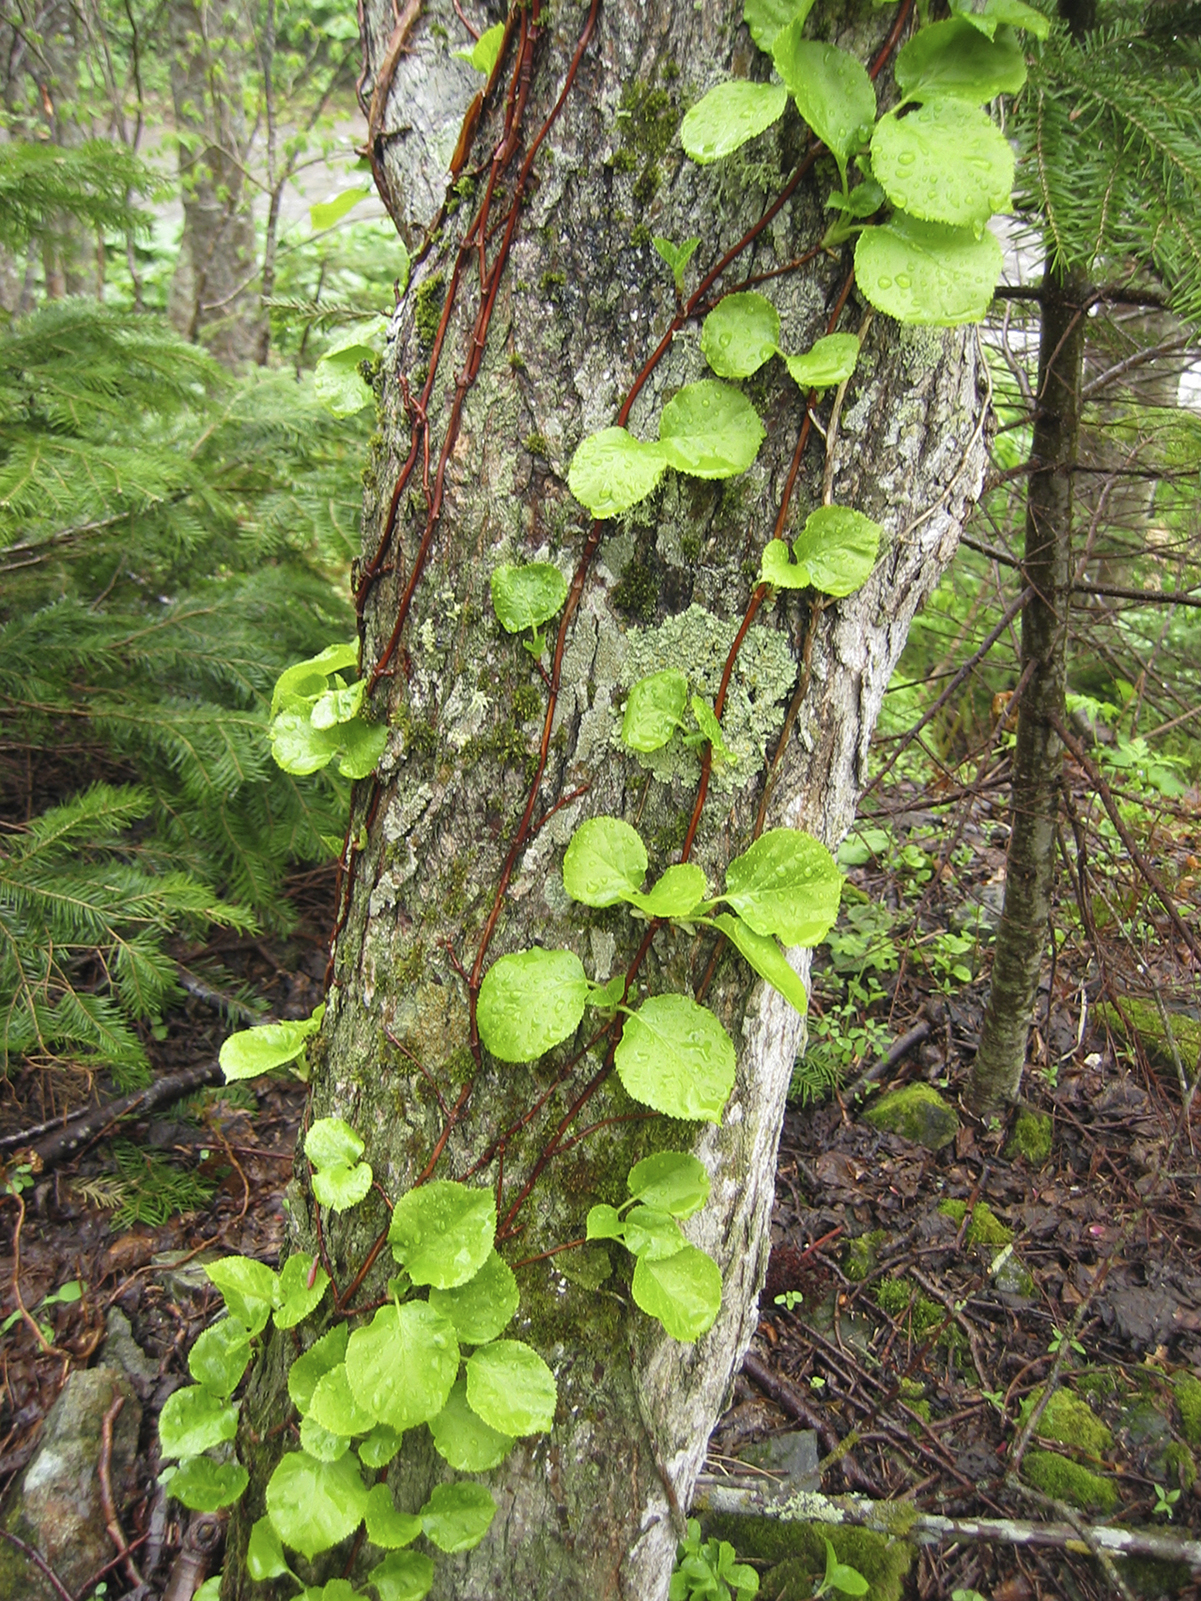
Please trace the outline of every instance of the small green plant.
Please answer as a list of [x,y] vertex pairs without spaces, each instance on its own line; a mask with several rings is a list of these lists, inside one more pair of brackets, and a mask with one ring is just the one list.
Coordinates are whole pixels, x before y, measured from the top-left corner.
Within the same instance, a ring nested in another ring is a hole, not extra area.
[[1156,1495],[1156,1501],[1153,1509],[1153,1515],[1162,1515],[1171,1518],[1182,1493],[1179,1488],[1169,1489],[1165,1486],[1157,1483],[1153,1485]]
[[840,1562],[833,1546],[828,1539],[824,1539],[827,1555],[825,1574],[817,1584],[813,1592],[814,1601],[835,1589],[847,1595],[860,1596],[867,1594],[869,1588],[868,1581],[860,1571],[852,1566]]
[[678,1547],[677,1564],[672,1574],[669,1589],[669,1601],[730,1601],[732,1591],[736,1601],[750,1601],[759,1591],[758,1573],[748,1565],[737,1563],[734,1548],[728,1542],[711,1539],[702,1543],[699,1521],[690,1518],[687,1522],[687,1535]]
[[[86,1284],[78,1280],[70,1280],[44,1296],[34,1311],[43,1311],[55,1305],[76,1303],[81,1299],[86,1289]],[[19,1309],[9,1314],[0,1325],[0,1335],[5,1334],[21,1320],[22,1314]],[[48,1324],[42,1323],[40,1327],[44,1338],[49,1343],[53,1337],[53,1332]]]
[[1086,1355],[1084,1345],[1076,1338],[1069,1338],[1066,1332],[1056,1327],[1053,1331],[1048,1347],[1049,1354],[1057,1355],[1066,1339],[1071,1351],[1082,1357]]
[[792,1311],[799,1305],[803,1303],[803,1293],[797,1290],[790,1290],[774,1296],[774,1304],[783,1308],[788,1311]]

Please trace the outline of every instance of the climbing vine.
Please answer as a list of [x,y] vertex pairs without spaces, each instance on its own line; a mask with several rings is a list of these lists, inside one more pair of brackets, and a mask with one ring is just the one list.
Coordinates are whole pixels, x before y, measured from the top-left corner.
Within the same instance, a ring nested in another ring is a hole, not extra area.
[[[581,440],[567,472],[571,492],[593,518],[570,582],[552,562],[499,565],[489,576],[495,620],[528,650],[546,689],[541,742],[470,969],[457,967],[468,992],[472,1065],[533,1063],[575,1037],[590,1012],[592,1033],[565,1071],[599,1046],[603,1057],[504,1208],[505,1142],[543,1110],[545,1094],[456,1181],[434,1177],[451,1133],[466,1117],[475,1074],[468,1071],[452,1104],[435,1088],[443,1128],[414,1183],[393,1198],[377,1182],[359,1133],[339,1117],[313,1121],[305,1136],[318,1254],[292,1254],[279,1274],[248,1258],[230,1257],[207,1268],[228,1309],[191,1352],[193,1385],[170,1398],[159,1429],[172,1494],[190,1508],[215,1509],[242,1495],[248,1475],[232,1454],[239,1404],[231,1399],[270,1322],[292,1345],[287,1390],[299,1416],[298,1441],[275,1465],[245,1558],[253,1580],[293,1577],[307,1601],[348,1601],[358,1593],[347,1578],[314,1587],[294,1573],[290,1551],[308,1561],[356,1533],[384,1555],[366,1574],[382,1601],[420,1601],[433,1583],[433,1562],[414,1542],[455,1553],[482,1541],[496,1510],[489,1488],[470,1479],[438,1485],[421,1508],[398,1509],[383,1474],[409,1430],[427,1425],[435,1448],[454,1472],[487,1473],[522,1439],[551,1429],[557,1397],[554,1375],[530,1345],[503,1335],[519,1308],[518,1279],[499,1251],[517,1234],[519,1214],[580,1113],[612,1072],[645,1115],[719,1123],[735,1082],[736,1047],[704,998],[709,975],[694,993],[633,994],[654,935],[710,929],[800,1012],[807,998],[785,950],[820,943],[836,917],[842,879],[826,846],[798,830],[763,827],[772,772],[768,773],[752,842],[728,862],[720,889],[690,857],[713,773],[736,765],[721,726],[740,653],[756,614],[784,589],[810,593],[812,628],[821,607],[860,588],[879,561],[885,530],[855,509],[835,504],[829,471],[822,500],[790,542],[783,533],[818,394],[853,382],[864,334],[837,330],[853,281],[874,311],[908,323],[949,326],[980,318],[993,295],[1001,254],[985,224],[1009,200],[1014,157],[983,105],[1021,87],[1026,70],[1015,27],[1045,32],[1045,19],[1020,0],[961,0],[950,20],[921,26],[894,58],[899,103],[880,115],[875,84],[910,19],[906,0],[870,69],[842,49],[804,37],[812,0],[745,0],[744,19],[774,78],[718,84],[687,112],[679,131],[685,154],[701,165],[721,160],[779,120],[791,100],[811,135],[790,181],[753,227],[684,295],[697,240],[653,242],[676,287],[676,314],[609,425]],[[773,537],[759,554],[756,583],[711,702],[676,666],[643,675],[628,691],[621,731],[627,749],[648,756],[678,739],[698,752],[701,776],[678,859],[647,887],[649,853],[637,829],[618,817],[592,816],[575,827],[562,861],[562,886],[572,903],[627,918],[638,947],[624,972],[600,982],[571,949],[534,947],[488,958],[516,864],[549,815],[535,818],[562,682],[564,651],[607,521],[644,501],[669,472],[708,481],[738,477],[756,461],[766,430],[742,383],[778,355],[805,398],[805,411]],[[402,502],[416,495],[424,511],[388,639],[353,681],[360,646],[336,645],[285,673],[276,688],[271,736],[276,761],[299,774],[333,761],[360,783],[340,861],[338,934],[346,921],[357,862],[373,833],[383,787],[374,772],[389,737],[372,697],[393,669],[439,519],[466,398],[476,379],[535,159],[571,89],[597,20],[593,0],[555,107],[531,138],[522,129],[543,16],[538,1],[516,7],[465,56],[485,75],[451,166],[459,180],[484,108],[498,97],[503,136],[475,176],[478,202],[422,331],[430,358],[418,392],[398,380],[410,437],[377,544],[356,579],[358,616],[391,559]],[[720,1268],[680,1228],[709,1201],[709,1174],[690,1151],[660,1150],[631,1166],[624,1203],[591,1205],[581,1240],[613,1242],[630,1256],[632,1301],[676,1340],[695,1342],[713,1325],[722,1301]],[[854,259],[822,338],[800,352],[782,347],[780,317],[769,296],[746,284],[716,287],[826,151],[838,172],[825,235],[784,272],[854,241]],[[660,410],[653,439],[629,431],[630,409],[679,330],[696,318],[711,376],[683,386]],[[300,1061],[321,1010],[311,1020],[234,1034],[221,1050],[227,1077],[247,1077]],[[375,1191],[388,1206],[389,1224],[342,1287],[324,1250],[320,1217],[358,1207]],[[437,445],[429,411],[455,305],[475,281],[479,300]],[[377,1302],[357,1298],[386,1247],[396,1268]],[[501,1155],[495,1189],[466,1182]],[[808,685],[804,669],[785,724],[789,727]]]

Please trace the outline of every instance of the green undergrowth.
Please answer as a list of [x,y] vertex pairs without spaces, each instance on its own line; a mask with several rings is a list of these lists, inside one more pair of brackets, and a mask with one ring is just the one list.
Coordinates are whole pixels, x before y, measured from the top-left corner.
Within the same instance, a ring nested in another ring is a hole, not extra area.
[[[1012,1242],[1014,1235],[996,1216],[986,1202],[979,1202],[973,1207],[970,1221],[964,1237],[965,1244],[978,1245],[1003,1246]],[[957,1224],[961,1224],[967,1213],[967,1202],[947,1197],[938,1207],[939,1212]]]
[[910,1542],[845,1525],[810,1524],[779,1519],[714,1515],[703,1520],[704,1534],[729,1541],[743,1560],[751,1559],[772,1564],[761,1576],[760,1595],[773,1601],[808,1601],[826,1569],[826,1540],[832,1545],[839,1562],[859,1571],[868,1582],[866,1601],[899,1601],[915,1554]]
[[[1124,995],[1120,1008],[1104,1001],[1096,1007],[1100,1018],[1113,1030],[1128,1040],[1133,1033],[1153,1064],[1171,1071],[1175,1071],[1175,1060],[1159,1009],[1154,1003]],[[1169,1012],[1168,1017],[1175,1043],[1186,1072],[1191,1078],[1201,1053],[1201,1020],[1176,1012]]]

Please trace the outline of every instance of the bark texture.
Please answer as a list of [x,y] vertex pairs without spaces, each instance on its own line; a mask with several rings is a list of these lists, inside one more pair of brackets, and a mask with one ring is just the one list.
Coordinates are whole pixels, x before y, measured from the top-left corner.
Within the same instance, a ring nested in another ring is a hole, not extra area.
[[1003,910],[996,941],[989,999],[965,1100],[978,1113],[994,1110],[1018,1095],[1047,937],[1063,747],[1051,719],[1062,719],[1065,683],[1065,649],[1070,598],[1073,473],[1079,440],[1081,378],[1086,328],[1084,282],[1078,274],[1060,274],[1049,264],[1044,280],[1036,417],[1032,445],[1033,471],[1028,486],[1023,576],[1033,593],[1022,611],[1020,697],[1011,786],[1011,822]]
[[[420,393],[458,259],[460,276],[430,399],[431,456],[424,490],[421,458],[400,499],[396,537],[364,597],[364,664],[384,661],[440,481],[445,495],[405,627],[372,702],[394,731],[375,780],[357,786],[352,834],[364,828],[337,948],[312,1112],[351,1120],[384,1189],[395,1195],[421,1176],[465,1082],[475,1079],[435,1171],[498,1189],[503,1253],[516,1267],[523,1300],[511,1331],[541,1351],[556,1373],[560,1402],[553,1434],[522,1443],[487,1480],[501,1510],[481,1547],[437,1562],[437,1601],[586,1596],[592,1601],[658,1601],[666,1592],[680,1521],[733,1372],[752,1334],[767,1251],[777,1140],[803,1020],[725,949],[704,996],[739,1045],[737,1083],[720,1128],[648,1119],[610,1075],[582,1099],[603,1064],[604,1041],[571,1068],[565,1048],[528,1068],[473,1064],[467,984],[538,764],[548,689],[526,650],[496,625],[488,590],[498,563],[546,559],[575,574],[592,530],[565,479],[582,435],[607,425],[676,311],[674,287],[648,236],[702,239],[691,284],[760,218],[794,171],[807,137],[794,116],[725,164],[705,170],[685,161],[676,136],[681,114],[728,71],[764,70],[732,8],[616,1],[602,8],[572,87],[533,160],[475,381],[463,387],[462,426],[439,479],[439,449],[474,348],[481,288],[477,253],[456,257],[500,145],[518,152],[496,185],[486,253],[495,260],[520,166],[562,91],[587,13],[558,5],[535,49],[524,117],[506,131],[503,94],[516,57],[510,48],[437,237],[394,319],[381,382],[381,430],[367,481],[363,562],[371,564],[412,432],[402,393]],[[974,335],[899,328],[875,319],[833,443],[833,495],[881,521],[889,538],[876,572],[859,593],[816,612],[795,592],[763,607],[737,658],[722,727],[738,763],[713,774],[693,853],[717,887],[727,859],[750,843],[766,774],[798,684],[806,687],[775,770],[765,824],[804,827],[833,845],[848,828],[866,774],[870,734],[911,618],[947,564],[984,468]],[[751,471],[722,485],[673,476],[631,513],[605,525],[562,642],[562,679],[533,817],[546,820],[517,856],[486,960],[534,943],[572,947],[595,979],[628,968],[646,928],[621,909],[592,913],[567,899],[560,874],[565,844],[584,817],[612,813],[636,824],[649,845],[652,877],[680,856],[701,774],[696,755],[679,744],[639,759],[619,741],[622,697],[636,677],[672,664],[712,701],[776,516],[805,410],[778,361],[746,385],[769,435]],[[663,1147],[696,1149],[713,1177],[713,1199],[684,1229],[725,1273],[722,1309],[712,1330],[693,1347],[672,1341],[630,1301],[629,1259],[598,1246],[541,1255],[580,1236],[591,1204],[622,1201],[631,1162]],[[415,250],[447,192],[445,174],[480,79],[450,53],[464,41],[449,0],[423,9],[374,131],[393,209]],[[273,1341],[243,1407],[242,1447],[252,1487],[232,1526],[225,1595],[251,1594],[239,1559],[275,1455],[286,1351]],[[817,243],[830,173],[820,167],[724,276],[723,287],[783,265]],[[787,350],[804,350],[824,331],[850,263],[819,256],[813,266],[768,281]],[[714,941],[661,928],[639,975],[638,995],[703,987]],[[635,401],[629,426],[644,439],[676,387],[706,374],[696,319],[678,333]],[[348,1283],[387,1215],[376,1198],[323,1231],[342,1284]],[[400,1507],[415,1508],[448,1471],[418,1430],[388,1474]],[[787,523],[792,530],[822,498],[823,452],[809,447]],[[371,66],[379,72],[395,30],[391,5],[370,0],[366,18]],[[889,27],[876,15],[839,40],[868,58]],[[313,1245],[311,1200],[295,1187],[295,1243]],[[381,1259],[358,1298],[375,1299],[389,1270]],[[840,326],[858,328],[864,311],[853,295]],[[508,1214],[542,1164],[527,1201]]]

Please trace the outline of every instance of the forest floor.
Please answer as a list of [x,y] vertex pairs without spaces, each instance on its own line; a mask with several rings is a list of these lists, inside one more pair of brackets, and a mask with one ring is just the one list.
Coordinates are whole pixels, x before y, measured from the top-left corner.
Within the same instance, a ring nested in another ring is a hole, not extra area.
[[[838,937],[816,966],[809,1056],[798,1073],[781,1143],[772,1254],[758,1335],[712,1446],[708,1476],[772,1480],[773,1441],[812,1427],[822,1456],[855,1429],[854,1448],[822,1477],[827,1492],[851,1488],[944,1514],[1059,1521],[1053,1501],[1075,1503],[1077,1519],[1201,1533],[1201,1212],[1189,1085],[1201,1044],[1194,975],[1158,908],[1121,868],[1099,877],[1087,903],[1095,944],[1060,905],[1058,955],[1041,997],[1019,1149],[1013,1115],[991,1126],[972,1121],[957,1104],[987,993],[985,949],[1003,881],[1005,807],[999,791],[952,804],[898,782],[842,853],[853,865]],[[45,1416],[71,1369],[102,1359],[125,1366],[143,1408],[136,1485],[122,1518],[152,1596],[161,1594],[181,1540],[178,1510],[156,1486],[156,1414],[187,1376],[186,1353],[218,1304],[200,1261],[233,1251],[276,1262],[305,1087],[283,1079],[262,1087],[211,1088],[111,1129],[34,1179],[14,1261],[11,1204],[0,1278],[5,1293],[0,1411],[0,1508],[36,1448]],[[973,1590],[994,1601],[1121,1594],[1096,1561],[1071,1549],[991,1543],[922,1548],[905,1576],[877,1574],[871,1596],[936,1598]],[[217,951],[281,1018],[307,1016],[319,998],[330,883],[314,874],[293,896],[301,921],[288,941],[244,941]],[[5,1083],[0,1100],[0,1161],[15,1159],[16,1135],[86,1099],[91,1086],[28,1074]],[[1154,822],[1156,862],[1196,925],[1201,828],[1186,801]],[[873,1127],[864,1116],[886,1091],[918,1083],[937,1090],[948,1106],[937,1148]],[[229,1023],[193,995],[150,1049],[160,1072],[213,1060]],[[738,1555],[760,1569],[764,1601],[809,1597],[813,1581],[774,1542],[742,1532]],[[1187,1573],[1146,1566],[1117,1580],[1144,1595],[1201,1593]],[[855,1100],[855,1076],[908,1035],[880,1090]],[[115,1562],[106,1577],[109,1597],[129,1593],[125,1571]],[[1023,1426],[1048,1383],[1053,1396],[1032,1432]],[[16,1282],[49,1350],[15,1308]],[[1167,1033],[1185,1054],[1178,1070]]]

